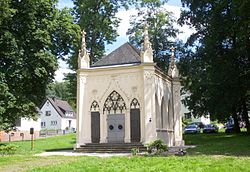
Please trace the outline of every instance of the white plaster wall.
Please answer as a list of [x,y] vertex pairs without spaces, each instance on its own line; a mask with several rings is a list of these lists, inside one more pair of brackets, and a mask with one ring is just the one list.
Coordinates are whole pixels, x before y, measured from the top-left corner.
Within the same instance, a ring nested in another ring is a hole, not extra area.
[[126,105],[128,109],[133,98],[137,98],[140,103],[141,103],[141,96],[143,88],[142,85],[142,80],[140,76],[141,76],[142,71],[139,69],[129,69],[131,70],[124,69],[121,69],[117,70],[110,70],[102,71],[102,70],[94,72],[89,73],[88,77],[87,78],[87,87],[90,88],[87,93],[89,98],[88,104],[87,106],[89,111],[90,109],[91,103],[95,100],[98,102],[101,110],[103,109],[103,105],[106,99],[113,90],[117,91],[123,98],[126,104]]
[[[90,107],[94,100],[98,102],[100,109],[101,120],[105,121],[106,115],[107,114],[103,114],[103,109],[104,103],[111,92],[115,90],[121,95],[124,100],[126,105],[126,109],[124,112],[127,118],[125,119],[127,122],[125,122],[125,130],[131,130],[128,122],[130,117],[129,114],[130,104],[133,98],[138,99],[141,107],[143,106],[142,95],[143,91],[143,87],[142,70],[140,66],[134,66],[130,67],[126,66],[124,67],[120,67],[118,68],[114,67],[94,69],[86,69],[78,71],[78,77],[84,77],[85,83],[84,87],[80,86],[81,82],[79,78],[78,87],[78,109],[79,117],[78,115],[79,123],[79,127],[78,131],[77,138],[79,144],[83,144],[91,142]],[[101,142],[106,142],[107,130],[106,122],[101,122],[101,138]],[[130,132],[125,132],[125,138],[128,143],[130,139]],[[84,93],[81,98],[80,94],[84,89]],[[141,125],[141,130],[144,130],[143,125]],[[141,115],[142,120],[145,118]]]
[[[157,120],[156,118],[158,124],[157,133],[157,138],[159,138],[163,140],[169,146],[173,146],[174,140],[174,131],[173,133],[174,119],[172,98],[171,81],[163,77],[158,73],[156,73],[155,86],[156,84],[156,95],[158,103],[156,106],[158,116]],[[163,121],[161,121],[161,111],[163,111]],[[163,124],[163,126],[159,125],[162,124]],[[163,107],[160,106],[164,105],[163,106]],[[169,105],[170,102],[170,107]]]
[[15,127],[20,131],[30,131],[30,128],[34,128],[34,131],[40,131],[41,129],[41,120],[39,117],[35,122],[35,120],[27,118],[21,118],[21,126],[19,127]]
[[[77,108],[78,116],[77,146],[91,142],[91,130],[90,107],[93,101],[97,101],[100,108],[100,116],[101,124],[100,128],[101,132],[100,142],[106,142],[107,131],[106,120],[107,114],[103,112],[103,105],[110,93],[115,90],[117,92],[121,95],[125,102],[127,110],[124,112],[126,116],[129,116],[129,112],[130,104],[133,98],[137,98],[140,104],[141,122],[141,142],[147,143],[153,140],[157,139],[156,126],[156,106],[155,93],[160,104],[163,97],[164,97],[166,105],[164,105],[166,114],[167,115],[168,109],[170,111],[170,116],[166,116],[164,118],[165,127],[163,133],[159,134],[163,137],[167,144],[173,146],[175,138],[179,138],[176,140],[182,140],[182,136],[178,135],[181,131],[174,134],[173,129],[180,129],[180,124],[179,113],[180,109],[178,101],[179,99],[173,103],[172,85],[171,81],[161,74],[156,72],[153,63],[148,64],[144,64],[136,66],[102,67],[98,68],[82,69],[78,70],[78,86],[77,90],[78,102]],[[130,136],[130,132],[128,132],[129,126],[129,118],[125,118],[125,142]],[[171,111],[168,108],[168,102],[171,101]],[[176,112],[174,112],[173,106],[178,108]],[[174,117],[174,113],[178,113],[178,117]]]
[[[41,130],[47,129],[48,130],[57,130],[62,129],[61,124],[62,126],[61,121],[61,117],[50,102],[47,100],[44,104],[42,108],[41,107],[41,112],[42,112],[40,117],[41,119],[40,126],[42,121],[43,122],[47,123],[45,127],[41,127]],[[46,116],[46,111],[51,111],[51,115],[50,116]],[[57,121],[57,124],[55,125],[51,125],[51,121]],[[47,103],[48,101],[48,105]]]
[[65,127],[69,127],[69,120],[71,120],[71,128],[75,128],[76,130],[76,119],[64,118],[62,118],[61,121],[61,129],[64,130],[67,128]]

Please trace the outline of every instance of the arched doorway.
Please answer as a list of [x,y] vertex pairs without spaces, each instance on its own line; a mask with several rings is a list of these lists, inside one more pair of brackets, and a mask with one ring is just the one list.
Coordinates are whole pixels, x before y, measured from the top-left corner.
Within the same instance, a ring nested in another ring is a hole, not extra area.
[[99,143],[100,141],[100,117],[99,106],[97,102],[95,101],[93,101],[90,108],[91,114],[91,139],[92,143]]
[[130,108],[130,128],[131,142],[140,142],[141,135],[140,116],[140,105],[137,99],[135,98],[131,101]]
[[120,94],[115,91],[113,91],[107,98],[104,104],[103,112],[107,114],[107,118],[108,142],[124,142],[125,132],[125,115],[126,105],[124,100],[121,96]]

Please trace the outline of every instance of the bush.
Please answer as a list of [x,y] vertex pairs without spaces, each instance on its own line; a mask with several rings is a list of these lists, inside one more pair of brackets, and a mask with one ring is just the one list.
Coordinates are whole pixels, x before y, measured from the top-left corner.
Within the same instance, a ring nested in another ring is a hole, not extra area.
[[147,149],[149,154],[155,154],[157,155],[168,150],[168,149],[167,145],[162,141],[164,140],[158,139],[156,140],[151,143],[147,145]]
[[139,153],[139,148],[133,148],[131,149],[131,153],[134,157],[135,156]]
[[5,155],[12,155],[16,152],[17,148],[17,146],[13,145],[0,145],[0,155],[4,156]]

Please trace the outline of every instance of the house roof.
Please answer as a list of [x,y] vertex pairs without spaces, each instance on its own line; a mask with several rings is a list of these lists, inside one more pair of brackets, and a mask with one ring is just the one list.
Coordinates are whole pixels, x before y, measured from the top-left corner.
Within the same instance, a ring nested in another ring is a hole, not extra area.
[[128,43],[126,43],[122,45],[118,48],[109,54],[105,56],[97,62],[92,65],[91,67],[108,66],[114,65],[129,64],[139,64],[141,63],[140,52],[139,50],[134,47],[134,46],[127,42]]
[[[48,98],[48,99],[52,105],[56,110],[61,117],[66,118],[71,118],[75,119],[76,118],[76,114],[74,112],[72,108],[68,103],[67,101],[62,100],[54,98]],[[72,117],[68,116],[66,116],[66,112],[73,112],[73,116]]]

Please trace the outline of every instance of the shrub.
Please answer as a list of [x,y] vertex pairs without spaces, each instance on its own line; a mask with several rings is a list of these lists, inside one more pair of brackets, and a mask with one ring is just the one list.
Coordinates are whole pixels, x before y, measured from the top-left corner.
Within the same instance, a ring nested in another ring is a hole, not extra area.
[[0,155],[4,156],[5,155],[12,155],[16,152],[17,148],[17,146],[13,145],[0,145]]
[[133,148],[131,149],[131,153],[134,157],[135,156],[139,153],[139,148]]
[[162,141],[164,140],[158,139],[156,140],[151,143],[147,145],[147,149],[149,154],[155,154],[157,155],[168,150],[168,149],[167,145]]

